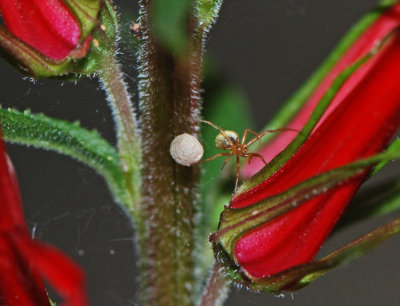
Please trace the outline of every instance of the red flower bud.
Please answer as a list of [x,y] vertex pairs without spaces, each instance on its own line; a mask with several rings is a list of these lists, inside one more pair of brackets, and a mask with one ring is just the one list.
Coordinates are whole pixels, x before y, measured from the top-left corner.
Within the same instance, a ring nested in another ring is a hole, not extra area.
[[52,0],[48,1],[34,0],[0,0],[0,10],[7,28],[16,36],[26,43],[53,60],[61,60],[65,58],[79,45],[81,37],[81,32],[79,24],[76,18],[62,0]]
[[[309,137],[291,158],[273,174],[265,178],[262,182],[235,195],[226,211],[222,214],[220,226],[222,230],[213,235],[211,239],[214,243],[221,239],[221,245],[234,262],[240,267],[247,277],[254,281],[273,275],[291,268],[311,261],[334,226],[353,195],[369,173],[368,169],[303,203],[299,206],[271,220],[252,224],[245,230],[241,230],[239,224],[243,224],[242,215],[249,219],[260,214],[260,206],[256,204],[283,194],[291,188],[315,176],[367,157],[371,156],[385,149],[400,124],[400,36],[398,30],[391,35],[391,31],[400,25],[400,5],[395,5],[381,16],[354,44],[326,77],[294,122],[299,125],[289,127],[301,128],[309,117],[310,113],[335,78],[344,68],[348,67],[375,48],[379,42],[385,41],[382,47],[350,76],[340,89]],[[269,211],[279,210],[280,202],[265,208]],[[241,215],[234,212],[246,207],[246,212]],[[278,153],[282,148],[273,147],[274,154]],[[282,138],[290,137],[291,133],[283,133]],[[263,177],[263,173],[258,173],[258,179]],[[284,143],[291,141],[284,138]],[[255,210],[250,209],[254,204]]]
[[[4,20],[6,28],[0,26],[0,45],[7,60],[22,72],[37,78],[44,77],[57,77],[70,74],[79,75],[83,74],[90,75],[96,72],[101,61],[101,55],[106,50],[113,53],[113,45],[116,33],[116,15],[109,0],[48,0],[44,1],[38,0],[0,0],[0,12]],[[91,48],[92,38],[97,43]]]

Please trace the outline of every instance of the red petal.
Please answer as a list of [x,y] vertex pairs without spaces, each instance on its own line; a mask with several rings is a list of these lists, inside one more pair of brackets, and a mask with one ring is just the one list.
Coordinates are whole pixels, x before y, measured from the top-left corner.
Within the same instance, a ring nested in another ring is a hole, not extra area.
[[[230,206],[234,208],[247,206],[283,191],[313,176],[383,150],[393,135],[400,122],[400,33],[381,51],[362,79],[351,90],[315,131],[293,157],[270,178],[243,194],[233,199]],[[364,179],[364,175],[333,191],[315,198],[284,215],[243,235],[235,244],[235,255],[240,265],[252,276],[263,277],[309,261],[313,258],[341,214],[351,197]]]
[[[314,108],[330,86],[332,82],[341,72],[345,68],[349,66],[371,50],[376,44],[379,41],[394,29],[400,25],[400,3],[392,7],[382,14],[357,40],[345,53],[323,80],[304,106],[300,111],[287,126],[289,128],[300,130],[309,118]],[[337,107],[350,92],[355,88],[368,72],[373,63],[369,63],[358,70],[348,79],[331,104],[322,120]],[[259,152],[264,158],[268,162],[287,146],[293,139],[297,135],[293,133],[280,133],[270,143]],[[265,165],[258,159],[253,159],[251,163],[243,165],[241,174],[245,177],[250,177],[260,170]]]
[[[32,267],[30,263],[26,261],[24,257],[12,244],[9,233],[3,232],[0,236],[0,271],[1,275],[0,280],[0,304],[10,306],[18,306],[22,305],[27,306],[50,305],[48,296],[40,276]],[[20,231],[15,231],[10,235],[23,235],[28,237],[27,234]]]
[[0,138],[0,305],[14,306],[39,306],[50,305],[40,274],[44,276],[60,295],[65,298],[65,306],[79,306],[88,305],[84,286],[84,276],[80,268],[70,259],[54,248],[33,240],[26,229],[17,182],[14,170],[6,155],[4,145]]
[[22,207],[21,202],[18,185],[14,169],[8,157],[5,152],[4,145],[0,138],[0,231],[11,229],[17,227],[22,228],[26,228]]
[[71,51],[75,49],[79,43],[81,32],[77,20],[62,0],[0,0],[0,10],[7,27],[13,34],[48,57],[54,60],[61,60],[67,57]]
[[13,241],[21,254],[24,254],[25,260],[29,261],[44,277],[64,299],[64,306],[82,306],[87,305],[87,299],[85,291],[85,284],[84,274],[80,267],[73,262],[73,261],[58,250],[50,246],[23,236],[12,236]]

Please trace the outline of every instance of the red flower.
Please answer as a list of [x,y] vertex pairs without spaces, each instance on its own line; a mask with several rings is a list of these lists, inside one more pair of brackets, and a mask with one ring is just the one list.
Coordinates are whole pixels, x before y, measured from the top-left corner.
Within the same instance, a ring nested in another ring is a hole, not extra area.
[[[400,35],[397,31],[380,51],[365,63],[348,79],[337,93],[332,103],[309,137],[300,148],[279,170],[259,184],[234,197],[229,206],[231,212],[238,208],[249,207],[266,199],[273,197],[314,176],[363,158],[369,157],[385,149],[400,123]],[[370,171],[366,171],[278,217],[238,235],[232,249],[225,249],[235,262],[250,279],[264,278],[311,261],[332,229],[348,203]],[[400,24],[400,5],[395,5],[381,16],[355,43],[328,75],[306,105],[304,110],[295,118],[289,127],[294,128],[301,128],[309,117],[310,113],[340,71],[349,66],[368,52],[394,29]],[[277,140],[287,144],[290,140],[290,133],[285,133]],[[273,155],[277,153],[283,148],[275,142],[272,146]],[[224,217],[221,218],[221,227],[223,228]],[[250,173],[256,170],[251,165]],[[272,147],[268,146],[264,152]]]
[[35,306],[50,305],[49,300],[41,276],[47,279],[65,300],[65,305],[74,306],[82,306],[87,304],[83,283],[84,279],[81,269],[67,257],[55,248],[32,239],[27,229],[23,214],[21,202],[15,174],[12,165],[5,152],[3,143],[0,139],[0,304],[10,306]]
[[26,43],[53,60],[61,60],[67,57],[80,43],[81,33],[79,23],[70,10],[62,0],[0,0],[0,10],[7,28],[16,36]]

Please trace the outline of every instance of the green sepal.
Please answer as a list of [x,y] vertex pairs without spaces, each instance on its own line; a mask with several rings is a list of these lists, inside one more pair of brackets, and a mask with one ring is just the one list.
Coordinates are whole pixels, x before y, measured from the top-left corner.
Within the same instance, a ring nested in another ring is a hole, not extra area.
[[[296,267],[266,278],[250,278],[241,271],[234,254],[234,247],[238,239],[251,230],[298,207],[302,204],[313,198],[343,185],[362,174],[370,167],[380,162],[385,162],[400,158],[400,150],[391,150],[344,166],[313,177],[279,194],[247,207],[234,209],[227,206],[221,215],[219,231],[211,236],[209,240],[213,243],[217,260],[227,266],[228,274],[233,280],[256,290],[265,290],[278,293],[282,290],[295,290],[300,288],[326,273],[329,269],[358,257],[383,240],[400,231],[400,221],[396,221],[395,225],[390,224],[351,243],[318,261]],[[391,203],[381,203],[385,206]]]
[[72,77],[78,76],[82,74],[85,75],[90,75],[98,72],[103,62],[104,57],[109,57],[109,54],[114,54],[116,51],[115,43],[118,32],[118,22],[117,15],[112,4],[109,0],[103,0],[102,6],[98,20],[99,25],[94,30],[92,33],[92,41],[91,48],[87,55],[82,59],[73,62],[71,73],[73,73]]
[[91,167],[104,177],[116,201],[127,206],[130,202],[129,196],[126,191],[124,178],[119,163],[119,158],[115,149],[103,138],[95,131],[89,131],[79,126],[78,124],[51,118],[41,114],[34,115],[27,111],[22,113],[13,109],[0,109],[0,124],[2,131],[3,138],[8,142],[20,144],[48,150],[52,150],[76,159]]
[[[392,142],[386,150],[387,152],[396,151],[400,150],[400,138],[397,138]],[[384,161],[380,162],[376,165],[371,174],[371,176],[373,176],[379,172],[389,161]]]
[[65,2],[71,10],[78,21],[80,25],[81,35],[81,44],[85,39],[85,38],[93,31],[94,27],[98,25],[97,17],[99,13],[103,0],[78,0],[80,1],[72,0],[65,0]]

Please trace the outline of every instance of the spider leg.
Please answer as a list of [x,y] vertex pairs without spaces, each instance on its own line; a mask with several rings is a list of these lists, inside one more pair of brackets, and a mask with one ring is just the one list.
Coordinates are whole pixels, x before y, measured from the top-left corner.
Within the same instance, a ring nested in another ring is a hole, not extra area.
[[217,158],[221,156],[225,156],[230,154],[228,153],[219,153],[211,157],[204,160],[202,160],[196,163],[197,164],[205,162],[210,161]]
[[224,155],[228,155],[223,164],[221,168],[221,171],[225,166],[226,164],[229,160],[232,155],[232,152],[228,152],[230,153],[223,153]]
[[295,129],[287,128],[281,128],[279,129],[267,130],[258,135],[258,136],[247,143],[248,147],[256,141],[260,139],[265,135],[268,133],[274,133],[287,131],[291,131],[299,133],[300,131]]
[[258,134],[250,129],[246,129],[244,132],[242,139],[241,144],[244,144],[247,136],[247,133],[251,133],[257,137],[259,136]]
[[199,120],[202,122],[208,124],[218,130],[225,138],[229,142],[232,147],[234,144],[231,140],[226,134],[224,130],[213,123],[209,121],[203,120]]
[[236,157],[237,163],[236,175],[235,190],[236,191],[238,185],[239,177],[239,172],[240,162],[238,154]]
[[224,130],[213,123],[209,121],[204,120],[200,120],[200,121],[209,125],[220,131],[221,133],[225,131]]
[[248,153],[249,163],[250,163],[253,157],[257,157],[257,158],[261,159],[264,164],[264,165],[268,165],[267,164],[263,157],[260,155],[256,153]]

